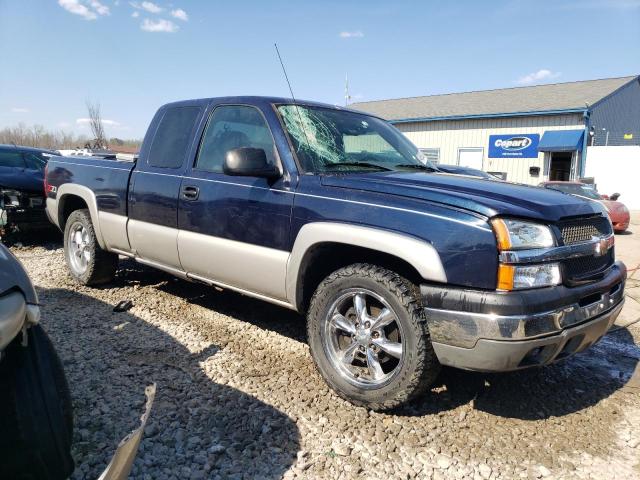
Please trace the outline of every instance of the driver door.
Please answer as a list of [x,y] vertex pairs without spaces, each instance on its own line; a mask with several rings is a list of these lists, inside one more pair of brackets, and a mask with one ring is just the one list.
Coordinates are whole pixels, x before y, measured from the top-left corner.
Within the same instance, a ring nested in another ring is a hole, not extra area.
[[285,280],[290,223],[294,196],[284,178],[269,180],[264,178],[226,175],[223,171],[224,158],[229,150],[242,147],[262,148],[270,162],[282,168],[271,132],[262,112],[254,106],[242,105],[218,105],[211,114],[204,131],[195,161],[183,179],[180,192],[178,220],[179,226],[178,249],[182,267],[189,274],[203,279],[279,299],[286,299]]

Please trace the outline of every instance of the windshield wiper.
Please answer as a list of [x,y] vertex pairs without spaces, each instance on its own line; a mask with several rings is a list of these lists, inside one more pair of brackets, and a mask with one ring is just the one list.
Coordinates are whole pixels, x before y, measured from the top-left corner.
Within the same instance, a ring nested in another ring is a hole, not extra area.
[[334,163],[325,165],[325,168],[330,168],[332,169],[342,167],[358,167],[373,168],[382,171],[393,171],[393,169],[376,164],[365,162],[338,162]]
[[436,169],[422,164],[399,164],[394,166],[396,167],[394,168],[400,168],[417,169],[431,172],[435,172],[439,170]]

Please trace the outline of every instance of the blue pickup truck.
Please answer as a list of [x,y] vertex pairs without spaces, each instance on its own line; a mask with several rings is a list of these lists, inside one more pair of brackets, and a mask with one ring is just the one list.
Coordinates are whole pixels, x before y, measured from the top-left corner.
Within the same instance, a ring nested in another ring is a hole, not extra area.
[[606,214],[598,205],[556,191],[434,172],[414,145],[383,119],[343,108],[282,98],[230,97],[183,101],[162,106],[149,125],[137,162],[56,157],[50,159],[45,179],[47,213],[63,232],[66,259],[72,278],[88,286],[112,280],[121,255],[189,280],[227,288],[306,314],[309,348],[320,374],[336,392],[353,403],[375,409],[390,409],[408,401],[433,384],[441,365],[481,371],[505,371],[545,365],[587,348],[605,334],[623,307],[626,268],[615,260],[613,228]]

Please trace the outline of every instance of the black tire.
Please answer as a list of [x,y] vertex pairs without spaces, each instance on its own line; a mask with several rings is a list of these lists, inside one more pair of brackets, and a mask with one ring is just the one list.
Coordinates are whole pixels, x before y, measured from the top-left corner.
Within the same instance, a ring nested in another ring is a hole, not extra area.
[[71,399],[68,386],[60,360],[43,328],[37,325],[28,329],[28,347],[21,346],[21,335],[8,347],[0,364],[0,449],[2,460],[0,464],[0,479],[38,480],[60,480],[68,478],[75,468],[70,452],[73,430],[73,419]]
[[[387,410],[403,405],[422,393],[435,382],[441,367],[431,345],[424,310],[422,306],[418,288],[409,281],[392,271],[369,264],[354,264],[335,271],[320,283],[312,298],[307,317],[307,331],[311,354],[320,373],[331,388],[339,395],[354,404],[376,410]],[[335,301],[351,289],[365,289],[375,293],[384,299],[395,313],[403,334],[403,361],[398,364],[397,371],[385,385],[373,388],[360,388],[351,382],[333,366],[322,338],[324,325]]]
[[[103,250],[98,243],[88,209],[80,209],[71,213],[66,222],[64,236],[64,244],[65,258],[70,274],[74,280],[81,284],[90,286],[102,284],[110,282],[114,279],[118,264],[118,255],[114,253]],[[78,224],[85,228],[88,235],[88,243],[87,247],[90,257],[85,270],[80,270],[76,268],[71,260],[71,250],[70,233]]]

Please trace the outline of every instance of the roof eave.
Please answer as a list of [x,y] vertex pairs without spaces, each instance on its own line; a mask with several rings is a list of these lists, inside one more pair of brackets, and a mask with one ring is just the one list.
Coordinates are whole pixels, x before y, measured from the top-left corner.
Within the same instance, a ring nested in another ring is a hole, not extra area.
[[485,114],[456,115],[450,116],[424,117],[393,119],[388,120],[391,124],[402,123],[408,123],[425,122],[451,120],[458,120],[475,119],[528,116],[555,115],[585,113],[586,107],[583,108],[577,108],[553,110],[535,111],[512,112]]

